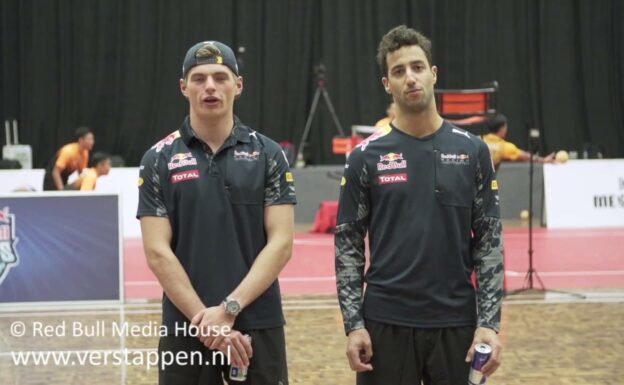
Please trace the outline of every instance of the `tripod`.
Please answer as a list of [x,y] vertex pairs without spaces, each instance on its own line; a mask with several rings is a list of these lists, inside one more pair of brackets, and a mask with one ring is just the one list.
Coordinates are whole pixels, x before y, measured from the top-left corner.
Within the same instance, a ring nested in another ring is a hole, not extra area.
[[318,104],[319,100],[322,95],[333,121],[339,135],[344,136],[344,132],[338,118],[328,93],[325,87],[326,83],[325,74],[325,67],[322,63],[313,68],[316,78],[316,89],[312,104],[307,118],[305,126],[299,145],[296,150],[297,151],[296,162],[296,167],[300,168],[305,166],[304,153],[304,148],[307,144],[308,137],[310,133],[311,126]]
[[[538,156],[539,141],[540,133],[538,129],[532,128],[529,131],[529,151],[530,155],[529,164],[529,183],[528,234],[528,251],[529,267],[525,276],[522,288],[511,292],[507,295],[513,295],[526,292],[553,292],[570,295],[579,298],[585,298],[585,296],[577,293],[546,289],[544,284],[533,264],[533,186],[534,166],[535,160]],[[534,288],[534,279],[541,285],[539,289]]]

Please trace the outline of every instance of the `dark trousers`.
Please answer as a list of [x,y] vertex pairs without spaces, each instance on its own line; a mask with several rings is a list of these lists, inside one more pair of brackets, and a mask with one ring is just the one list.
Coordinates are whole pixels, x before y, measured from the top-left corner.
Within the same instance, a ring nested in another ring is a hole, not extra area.
[[[247,331],[252,338],[253,353],[248,370],[247,378],[244,382],[230,381],[229,376],[229,365],[223,363],[223,356],[207,348],[196,337],[185,337],[167,336],[160,339],[158,350],[161,357],[164,352],[168,352],[175,357],[185,357],[184,361],[176,362],[163,368],[161,364],[159,371],[159,385],[223,385],[224,380],[231,385],[288,385],[284,330],[283,327],[268,329]],[[191,354],[194,358],[201,356],[201,360],[190,360]]]
[[357,385],[418,385],[422,384],[427,385],[467,385],[470,364],[465,362],[465,357],[472,343],[475,327],[421,328],[415,328],[392,325],[370,320],[366,320],[365,326],[371,337],[373,352],[371,363],[374,371],[357,373]]

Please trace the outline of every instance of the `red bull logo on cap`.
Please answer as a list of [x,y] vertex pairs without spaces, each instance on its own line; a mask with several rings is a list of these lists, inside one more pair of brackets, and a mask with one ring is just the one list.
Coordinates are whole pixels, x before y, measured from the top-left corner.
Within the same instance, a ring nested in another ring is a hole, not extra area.
[[0,212],[0,286],[12,268],[19,264],[19,256],[15,247],[18,240],[15,234],[15,215],[10,213],[8,207],[4,207]]
[[377,170],[379,171],[397,169],[402,169],[407,167],[407,163],[404,159],[402,153],[394,153],[392,152],[384,155],[380,155],[380,159],[377,165]]

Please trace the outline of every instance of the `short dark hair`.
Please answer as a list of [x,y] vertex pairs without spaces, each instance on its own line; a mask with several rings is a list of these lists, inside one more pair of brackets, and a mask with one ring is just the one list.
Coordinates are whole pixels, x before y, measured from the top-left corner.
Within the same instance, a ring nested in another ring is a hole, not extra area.
[[75,141],[77,141],[82,138],[91,133],[92,135],[93,131],[90,128],[85,126],[81,126],[76,129],[74,133]]
[[487,120],[486,124],[490,133],[496,133],[508,122],[506,116],[501,113],[496,113],[496,114]]
[[379,44],[377,55],[377,61],[383,76],[387,76],[388,70],[386,59],[388,54],[397,50],[404,46],[418,45],[423,50],[430,66],[432,65],[431,42],[426,36],[415,30],[404,25],[401,25],[394,28],[384,35]]
[[111,159],[111,157],[109,154],[102,152],[96,152],[91,156],[90,161],[91,167],[95,167],[99,165],[101,163],[107,160]]

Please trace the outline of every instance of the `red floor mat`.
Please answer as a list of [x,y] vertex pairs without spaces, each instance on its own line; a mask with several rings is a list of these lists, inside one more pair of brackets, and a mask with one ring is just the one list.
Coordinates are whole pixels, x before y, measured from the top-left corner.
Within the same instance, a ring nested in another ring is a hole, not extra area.
[[[624,288],[624,229],[584,230],[551,230],[540,228],[534,229],[533,240],[533,264],[546,288],[555,289],[578,288]],[[280,276],[280,283],[283,293],[291,295],[312,294],[335,294],[333,235],[329,234],[316,234],[300,233],[296,235],[293,257]],[[126,298],[160,298],[162,292],[158,283],[146,264],[140,239],[126,239],[124,243],[125,261],[125,280]],[[528,230],[524,228],[508,228],[504,232],[507,290],[522,288],[528,267]],[[534,287],[539,287],[539,283],[534,279]]]

